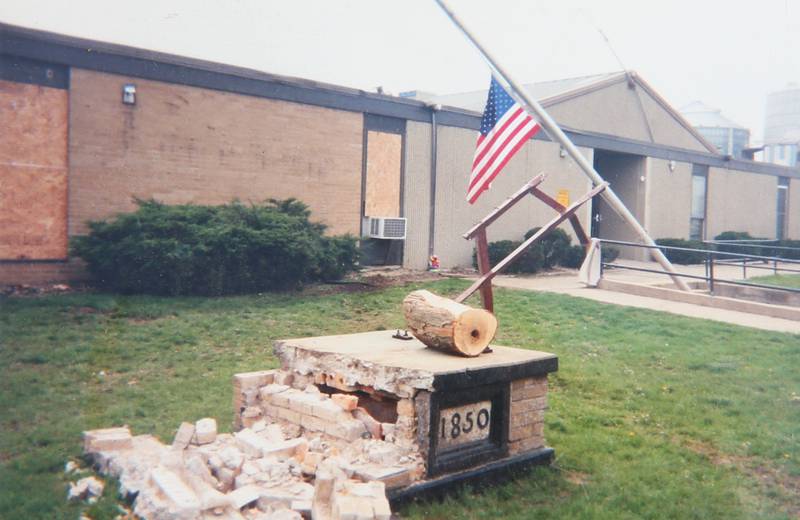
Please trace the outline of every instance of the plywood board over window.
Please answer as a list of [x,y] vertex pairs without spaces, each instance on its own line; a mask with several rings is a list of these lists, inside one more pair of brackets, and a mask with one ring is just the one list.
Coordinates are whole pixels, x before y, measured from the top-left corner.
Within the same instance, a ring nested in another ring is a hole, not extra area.
[[65,259],[67,255],[67,122],[68,90],[59,89],[0,80],[0,128],[6,129],[0,137],[0,260],[32,259],[39,260]]
[[367,151],[365,197],[364,211],[365,216],[388,217],[400,217],[400,199],[402,136],[398,134],[375,131],[367,131]]

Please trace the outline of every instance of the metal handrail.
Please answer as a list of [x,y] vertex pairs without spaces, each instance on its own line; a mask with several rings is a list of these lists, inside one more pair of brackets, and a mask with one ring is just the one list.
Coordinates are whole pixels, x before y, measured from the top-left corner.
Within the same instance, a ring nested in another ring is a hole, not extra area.
[[691,252],[710,253],[720,256],[741,257],[771,261],[776,260],[786,263],[800,264],[800,260],[782,258],[780,257],[773,257],[758,255],[746,255],[739,253],[732,253],[728,252],[704,249],[688,248],[675,246],[655,245],[654,246],[632,242],[607,239],[599,239],[603,243],[652,249],[667,249]]
[[750,248],[763,246],[774,250],[791,251],[800,252],[800,248],[795,247],[771,245],[769,244],[773,242],[780,242],[780,240],[774,239],[766,239],[762,240],[738,240],[734,241],[716,240],[704,240],[703,243],[707,244],[740,247],[746,247]]
[[[673,246],[658,245],[654,246],[618,240],[600,239],[601,243],[643,248],[649,249],[656,248],[701,253],[705,253],[705,276],[682,273],[675,273],[674,276],[705,281],[708,285],[709,292],[714,295],[714,284],[719,283],[776,290],[794,293],[800,293],[800,288],[793,288],[735,280],[714,278],[715,256],[720,255],[730,257],[737,257],[741,260],[745,279],[746,277],[747,260],[756,259],[773,262],[773,267],[750,266],[751,269],[767,269],[772,271],[776,274],[780,271],[785,272],[800,273],[799,269],[790,269],[776,266],[779,260],[781,263],[800,264],[800,261],[775,257],[771,257],[698,249]],[[612,267],[636,271],[673,275],[665,271],[601,261],[601,273],[607,267]],[[725,259],[715,263],[725,263]],[[736,259],[728,259],[729,262]]]

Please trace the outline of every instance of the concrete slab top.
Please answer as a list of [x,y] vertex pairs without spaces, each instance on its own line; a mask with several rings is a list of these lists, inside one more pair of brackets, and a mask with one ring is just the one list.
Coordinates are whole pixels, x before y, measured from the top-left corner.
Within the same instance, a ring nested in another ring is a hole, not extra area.
[[318,353],[344,356],[392,369],[400,369],[431,373],[435,377],[445,375],[479,371],[540,366],[543,373],[557,370],[557,356],[551,353],[503,346],[491,345],[492,351],[472,358],[452,355],[429,348],[417,339],[402,340],[391,337],[397,330],[386,330],[352,334],[280,340],[276,342],[283,348],[294,348]]

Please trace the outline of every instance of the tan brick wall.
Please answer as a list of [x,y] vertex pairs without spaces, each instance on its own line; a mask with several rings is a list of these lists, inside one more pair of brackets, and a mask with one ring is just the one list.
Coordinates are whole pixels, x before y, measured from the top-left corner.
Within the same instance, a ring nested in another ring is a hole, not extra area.
[[78,259],[72,259],[68,262],[0,262],[0,286],[7,285],[40,285],[52,282],[61,282],[65,280],[76,281],[85,281],[87,275],[85,271],[83,262]]
[[[363,118],[361,114],[88,71],[73,68],[71,79],[70,112],[70,184],[69,235],[84,233],[86,220],[106,218],[116,213],[135,209],[131,197],[154,198],[169,203],[218,204],[235,199],[257,202],[269,198],[295,197],[310,205],[314,218],[329,225],[332,233],[358,232],[360,220],[360,198]],[[128,82],[136,84],[137,95],[136,106],[121,104],[121,87]]]
[[547,407],[547,376],[516,380],[511,383],[511,393],[509,435],[509,451],[510,455],[543,447],[545,443],[543,430],[544,426],[544,414]]

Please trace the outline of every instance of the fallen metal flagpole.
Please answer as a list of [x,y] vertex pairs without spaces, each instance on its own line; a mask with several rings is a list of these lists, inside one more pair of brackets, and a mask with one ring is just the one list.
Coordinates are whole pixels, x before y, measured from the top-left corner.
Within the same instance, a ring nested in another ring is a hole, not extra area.
[[[532,114],[551,138],[558,142],[591,180],[596,187],[606,182],[594,168],[538,102],[530,96],[512,76],[499,63],[468,29],[448,5],[446,0],[435,0],[445,13],[467,38],[477,49],[499,78],[503,80],[511,90],[509,94]],[[633,229],[642,241],[649,246],[657,246],[648,233],[609,186],[601,195],[606,201]],[[660,249],[651,249],[651,255],[670,275],[674,283],[682,290],[686,291],[690,290],[686,282],[677,276],[675,269]]]

